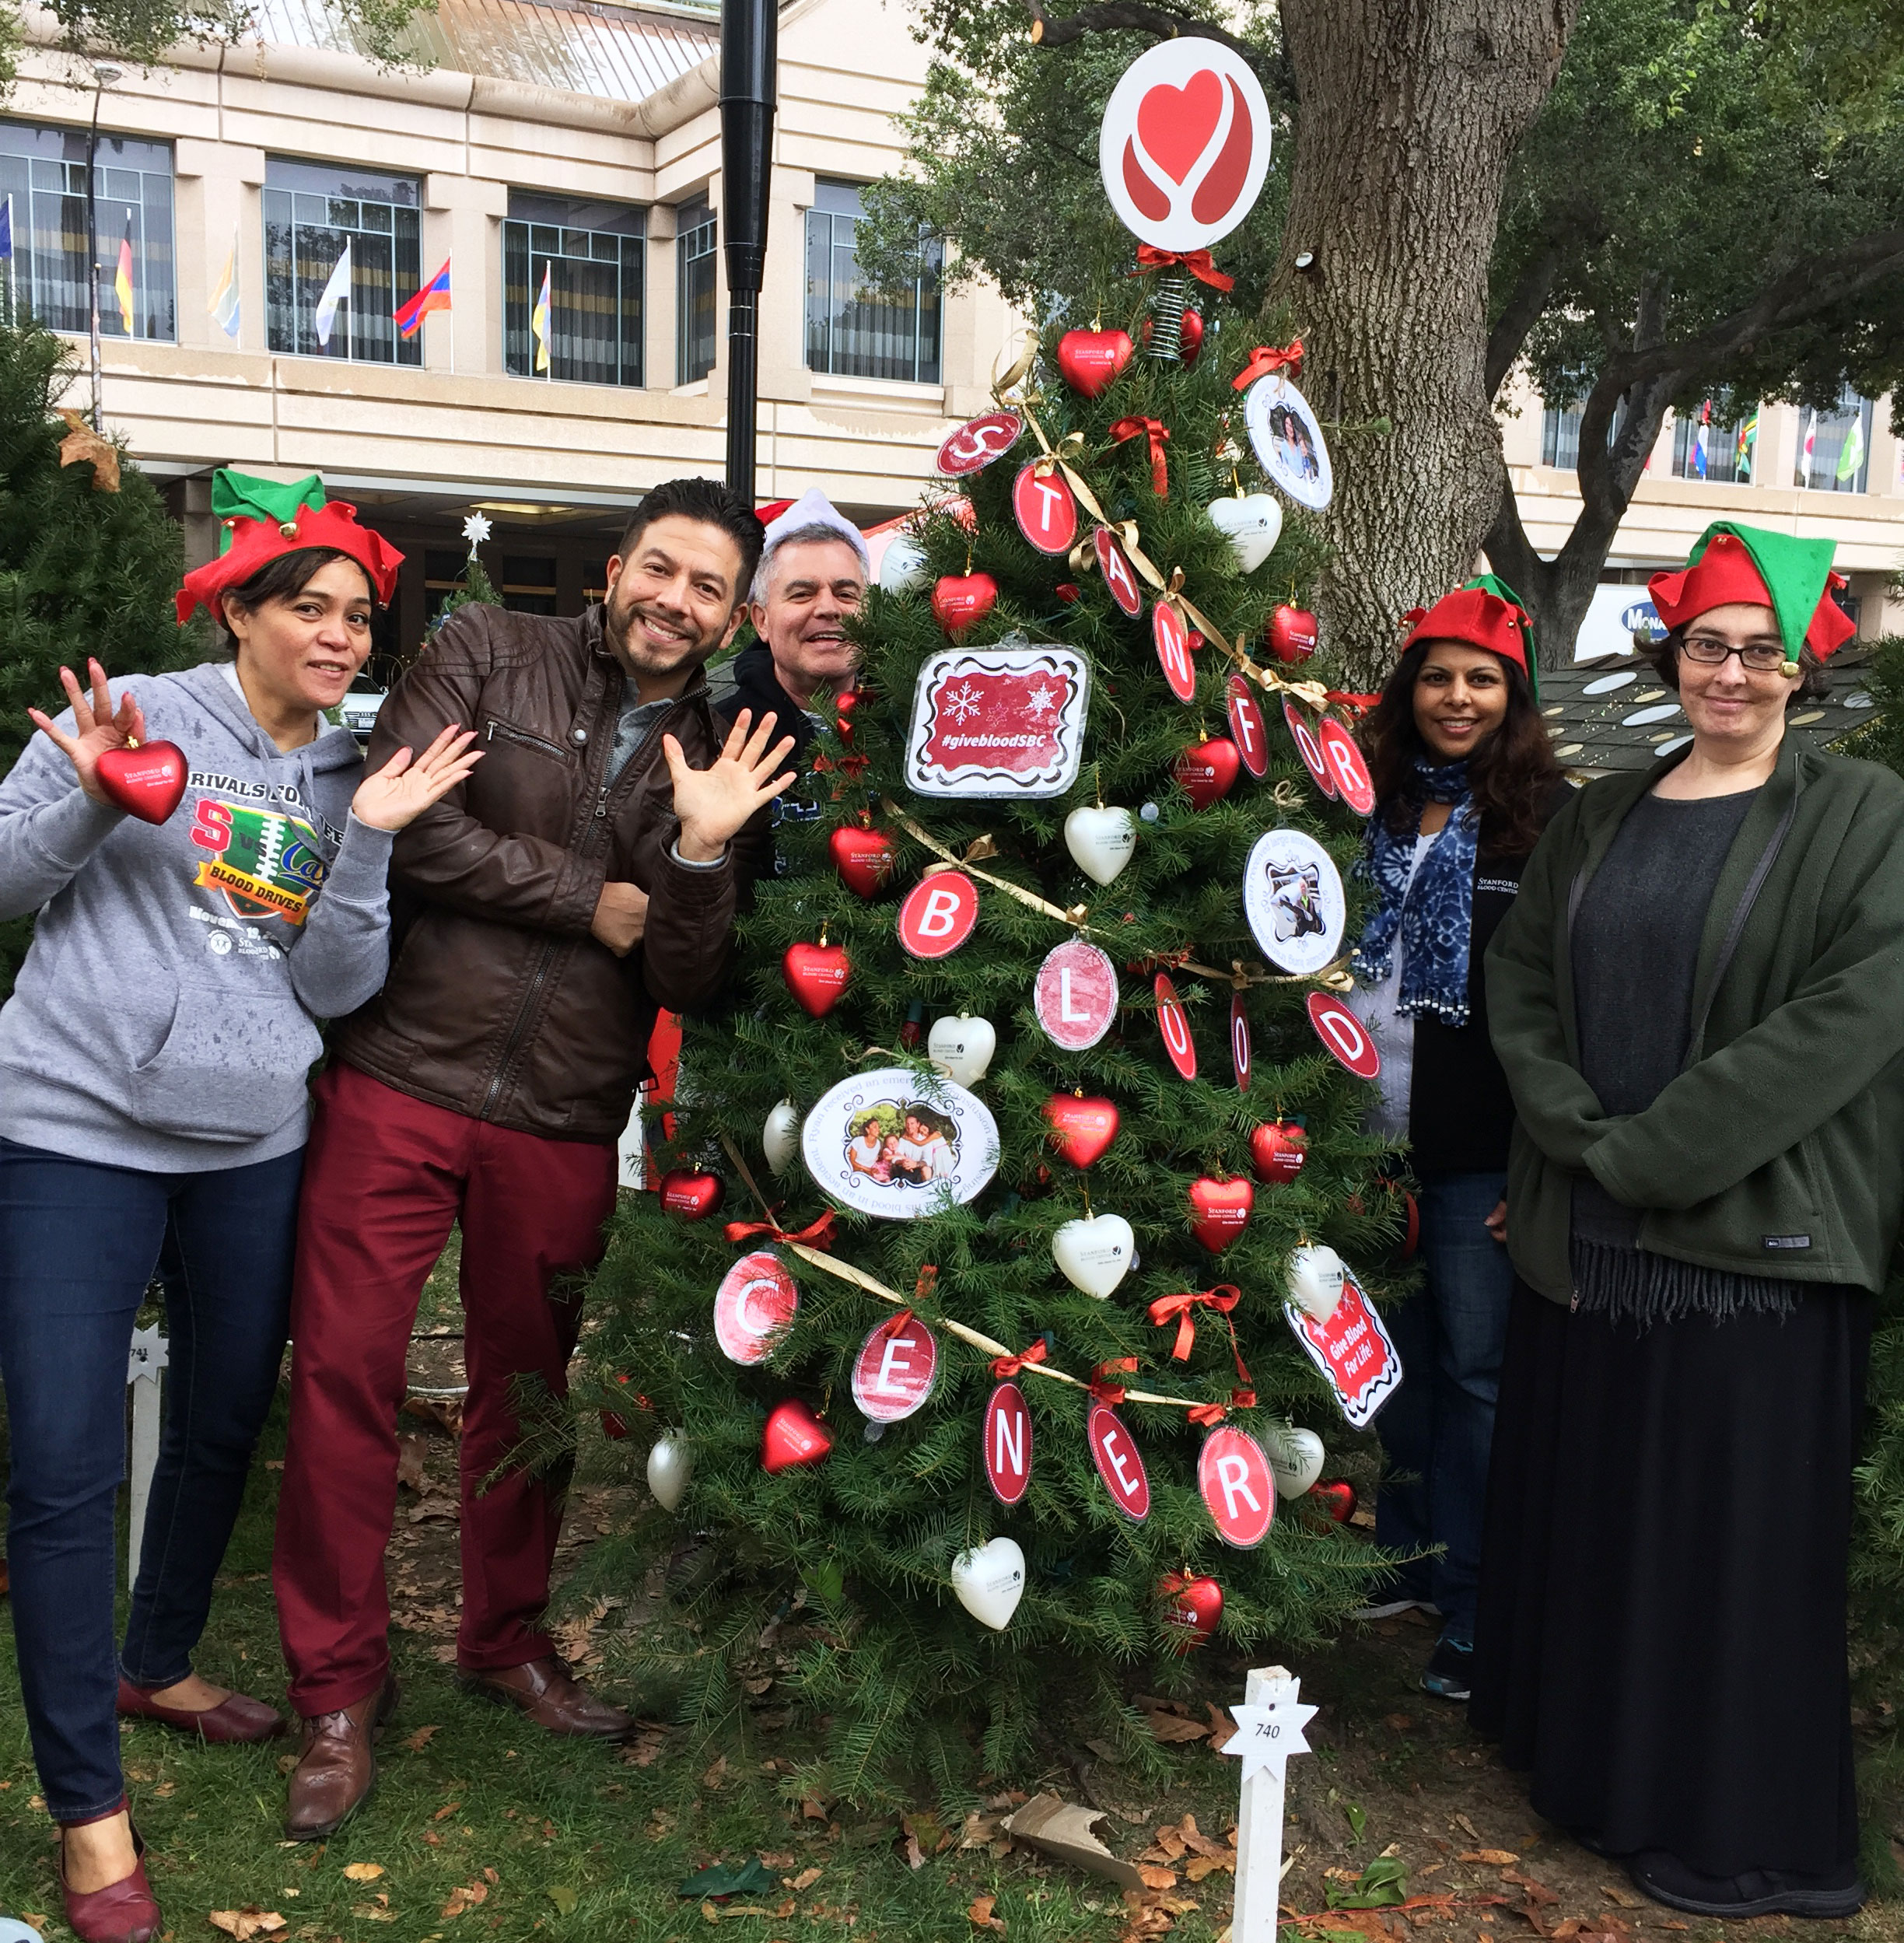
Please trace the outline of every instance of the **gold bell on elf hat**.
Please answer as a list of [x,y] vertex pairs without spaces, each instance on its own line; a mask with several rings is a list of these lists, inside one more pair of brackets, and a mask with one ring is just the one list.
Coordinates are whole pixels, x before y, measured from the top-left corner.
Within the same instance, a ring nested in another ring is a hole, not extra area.
[[387,605],[395,587],[397,572],[404,556],[373,531],[359,525],[354,506],[327,500],[319,474],[289,483],[264,480],[226,467],[213,475],[212,508],[220,523],[220,556],[186,575],[175,602],[181,625],[201,602],[215,620],[222,618],[219,600],[227,590],[241,586],[274,558],[299,550],[320,548],[344,554],[363,567],[379,604]]
[[1714,522],[1694,544],[1685,569],[1653,576],[1647,586],[1655,607],[1668,631],[1682,627],[1714,607],[1741,603],[1771,609],[1786,649],[1785,674],[1797,674],[1804,647],[1822,663],[1855,633],[1855,624],[1832,596],[1849,583],[1831,568],[1836,543],[1828,539],[1803,539],[1733,522]]

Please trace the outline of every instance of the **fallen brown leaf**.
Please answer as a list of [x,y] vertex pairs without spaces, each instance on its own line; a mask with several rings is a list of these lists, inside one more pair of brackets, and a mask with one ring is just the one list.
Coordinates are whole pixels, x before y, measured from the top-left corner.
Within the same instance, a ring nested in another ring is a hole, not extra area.
[[480,1879],[453,1889],[440,1913],[443,1919],[453,1920],[486,1900],[488,1892],[488,1885]]
[[1538,1881],[1514,1870],[1503,1870],[1502,1881],[1518,1885],[1525,1892],[1525,1900],[1530,1903],[1539,1905],[1556,1903],[1560,1899],[1556,1892]]
[[808,1797],[801,1804],[801,1812],[803,1819],[825,1821],[828,1816],[828,1809],[825,1803],[816,1797]]
[[385,1874],[384,1866],[371,1862],[356,1862],[346,1865],[342,1872],[346,1879],[355,1882],[366,1882],[375,1880]]
[[729,1765],[724,1753],[707,1770],[702,1777],[702,1786],[711,1791],[718,1790],[723,1784],[726,1777]]
[[1234,1873],[1237,1865],[1237,1857],[1234,1851],[1229,1851],[1220,1856],[1195,1855],[1185,1864],[1185,1873],[1189,1881],[1194,1883],[1201,1883],[1213,1873],[1222,1871]]
[[824,1871],[819,1866],[808,1868],[796,1876],[783,1881],[783,1886],[798,1892],[803,1892],[821,1878]]
[[461,1805],[460,1801],[453,1800],[446,1803],[432,1814],[431,1819],[434,1822],[441,1822],[458,1809]]
[[212,1925],[243,1943],[256,1936],[275,1934],[288,1927],[284,1917],[275,1912],[262,1911],[255,1906],[246,1906],[243,1909],[211,1911],[208,1918]]
[[1178,1878],[1174,1872],[1170,1869],[1152,1865],[1139,1865],[1139,1874],[1146,1888],[1158,1891],[1167,1890],[1175,1887]]
[[1603,1883],[1600,1887],[1600,1892],[1621,1908],[1631,1909],[1644,1906],[1641,1899],[1614,1885]]
[[1212,1731],[1209,1725],[1174,1713],[1158,1711],[1146,1713],[1146,1723],[1154,1738],[1163,1743],[1184,1743],[1207,1738]]
[[432,1724],[422,1727],[403,1739],[401,1745],[406,1750],[415,1752],[422,1751],[440,1731],[439,1726]]
[[1500,1849],[1482,1848],[1478,1850],[1461,1853],[1456,1859],[1465,1863],[1479,1863],[1501,1868],[1510,1867],[1519,1861],[1519,1856],[1514,1853]]
[[1007,1928],[1006,1922],[992,1913],[996,1903],[996,1898],[989,1894],[976,1897],[967,1910],[968,1920],[974,1927],[1003,1934]]
[[397,1920],[397,1913],[388,1907],[388,1896],[380,1895],[375,1903],[355,1904],[352,1906],[352,1913],[359,1919],[369,1921],[388,1923]]
[[1461,1828],[1478,1843],[1482,1840],[1478,1831],[1465,1813],[1458,1813],[1453,1819],[1454,1823]]

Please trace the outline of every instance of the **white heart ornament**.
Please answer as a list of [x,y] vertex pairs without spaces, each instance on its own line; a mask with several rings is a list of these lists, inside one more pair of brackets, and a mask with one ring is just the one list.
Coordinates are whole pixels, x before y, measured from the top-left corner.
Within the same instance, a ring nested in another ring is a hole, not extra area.
[[891,538],[882,556],[879,572],[879,584],[885,593],[898,594],[922,591],[933,577],[926,556],[915,541],[901,532]]
[[952,1565],[950,1576],[954,1592],[966,1610],[985,1626],[1000,1632],[1006,1628],[1022,1597],[1026,1583],[1026,1564],[1022,1550],[1016,1542],[1003,1535],[961,1555]]
[[1211,502],[1206,509],[1209,520],[1227,539],[1241,572],[1250,573],[1274,551],[1284,522],[1280,502],[1267,492],[1244,496],[1227,496]]
[[1318,1436],[1310,1430],[1272,1424],[1265,1427],[1264,1439],[1279,1498],[1286,1501],[1307,1493],[1319,1479],[1325,1462],[1325,1446]]
[[1133,855],[1137,830],[1136,820],[1127,808],[1101,807],[1080,808],[1069,814],[1063,827],[1066,848],[1080,870],[1100,886],[1109,884],[1122,871]]
[[1345,1266],[1335,1251],[1325,1245],[1299,1246],[1291,1255],[1287,1284],[1290,1299],[1318,1323],[1328,1321],[1339,1303],[1343,1294]]
[[665,1511],[674,1512],[681,1503],[693,1472],[693,1458],[690,1448],[672,1436],[663,1436],[653,1446],[647,1461],[646,1477],[650,1492]]
[[1063,1224],[1052,1237],[1053,1258],[1062,1273],[1079,1290],[1100,1300],[1108,1298],[1136,1264],[1134,1232],[1128,1221],[1118,1215],[1105,1213],[1088,1220],[1074,1220]]
[[801,1121],[798,1112],[791,1100],[783,1099],[769,1112],[763,1127],[761,1143],[771,1171],[777,1176],[784,1175],[799,1154]]
[[990,1021],[981,1017],[963,1015],[940,1018],[933,1023],[927,1038],[927,1050],[930,1062],[960,1086],[969,1087],[984,1077],[996,1048],[996,1034]]

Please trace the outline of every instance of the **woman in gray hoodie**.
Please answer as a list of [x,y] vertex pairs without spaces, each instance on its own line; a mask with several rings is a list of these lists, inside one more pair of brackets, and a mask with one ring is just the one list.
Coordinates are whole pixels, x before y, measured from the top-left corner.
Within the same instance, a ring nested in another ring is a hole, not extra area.
[[[225,554],[186,580],[180,618],[201,598],[236,646],[233,660],[109,686],[99,661],[89,660],[89,692],[63,669],[70,708],[57,719],[30,711],[40,731],[0,786],[0,917],[39,913],[33,945],[0,1017],[0,1358],[11,1429],[11,1601],[25,1706],[47,1808],[62,1831],[61,1874],[71,1927],[89,1943],[138,1943],[161,1927],[125,1803],[115,1712],[157,1718],[216,1740],[261,1740],[284,1727],[273,1709],[201,1680],[191,1661],[282,1357],[306,1118],[306,1076],[322,1052],[317,1021],[351,1012],[380,989],[388,964],[386,873],[393,833],[459,784],[478,758],[453,725],[417,760],[406,749],[369,777],[351,733],[326,723],[369,653],[373,601],[388,600],[399,557],[311,479],[292,488],[221,473],[213,497],[231,537]],[[134,1317],[156,1271],[166,1284],[170,1351],[166,1418],[122,1657],[114,1645],[114,1505],[123,1467],[125,1364]],[[183,796],[158,824],[120,808],[101,758],[163,738],[183,751]]]

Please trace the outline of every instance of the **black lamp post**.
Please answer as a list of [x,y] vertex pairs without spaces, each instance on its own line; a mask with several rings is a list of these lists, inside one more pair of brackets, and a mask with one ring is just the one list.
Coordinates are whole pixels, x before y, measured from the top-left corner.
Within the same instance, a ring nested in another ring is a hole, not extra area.
[[758,313],[767,242],[772,129],[776,99],[778,0],[723,0],[720,103],[723,165],[721,223],[723,233],[728,298],[728,414],[726,475],[728,484],[751,505],[755,498],[758,363]]
[[86,147],[86,212],[89,265],[91,423],[96,434],[102,431],[100,313],[96,198],[98,127],[102,91],[121,79],[121,70],[107,63],[94,65],[95,93]]

